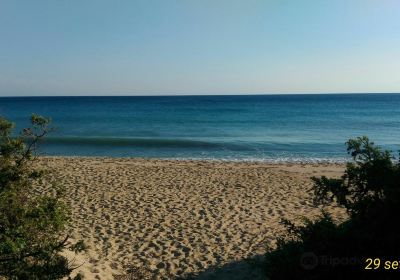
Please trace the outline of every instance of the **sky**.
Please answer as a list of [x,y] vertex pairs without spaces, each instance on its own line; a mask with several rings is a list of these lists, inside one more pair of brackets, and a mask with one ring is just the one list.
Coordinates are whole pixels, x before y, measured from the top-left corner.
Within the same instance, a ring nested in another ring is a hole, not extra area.
[[400,1],[396,0],[290,0],[261,1],[253,0],[167,0],[119,1],[87,0],[0,0],[0,96],[55,95],[159,95],[192,94],[258,94],[400,92]]

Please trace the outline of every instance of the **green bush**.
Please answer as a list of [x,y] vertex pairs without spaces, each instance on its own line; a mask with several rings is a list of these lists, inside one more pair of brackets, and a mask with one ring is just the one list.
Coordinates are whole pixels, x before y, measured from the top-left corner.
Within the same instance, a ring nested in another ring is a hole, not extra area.
[[[349,220],[339,225],[335,224],[327,213],[323,213],[322,218],[315,221],[306,220],[304,225],[296,226],[289,221],[283,221],[289,233],[289,238],[278,240],[276,249],[268,251],[265,256],[267,276],[271,279],[336,279],[352,277],[362,277],[362,279],[393,279],[398,278],[398,272],[391,269],[385,269],[385,261],[400,261],[400,231],[397,225],[397,212],[400,208],[400,163],[387,151],[383,151],[366,137],[361,137],[347,141],[347,150],[353,158],[353,162],[348,163],[344,175],[339,179],[333,179],[325,177],[317,178],[312,178],[314,182],[313,190],[315,195],[315,202],[324,204],[335,202],[346,209],[349,214]],[[370,265],[372,269],[366,270],[368,258],[375,259],[380,258],[380,265]]]
[[51,131],[49,119],[32,114],[31,121],[32,126],[23,130],[19,137],[11,137],[14,125],[5,119],[0,117],[0,278],[13,279],[60,279],[69,275],[73,268],[65,257],[61,256],[60,252],[70,246],[68,242],[68,236],[64,236],[62,232],[68,220],[68,213],[62,199],[63,192],[61,188],[54,186],[55,195],[35,194],[34,185],[44,176],[45,171],[34,167],[35,151],[39,142],[47,133]]

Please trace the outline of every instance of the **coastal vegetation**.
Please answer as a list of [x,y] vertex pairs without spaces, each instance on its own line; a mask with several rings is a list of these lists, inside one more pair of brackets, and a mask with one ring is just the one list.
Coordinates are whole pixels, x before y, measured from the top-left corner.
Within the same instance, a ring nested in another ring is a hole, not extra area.
[[349,215],[349,219],[341,224],[336,224],[328,213],[323,213],[321,218],[314,221],[308,220],[302,225],[296,225],[290,221],[282,220],[288,230],[288,236],[277,240],[277,248],[269,250],[265,256],[265,265],[267,276],[272,279],[347,279],[351,276],[358,276],[362,275],[363,279],[393,279],[398,276],[398,256],[400,245],[400,229],[397,225],[400,202],[400,162],[388,151],[383,151],[366,137],[361,137],[347,141],[347,150],[354,160],[347,164],[344,175],[338,179],[324,177],[312,178],[314,182],[313,189],[316,204],[335,203],[346,209]]
[[[62,199],[64,192],[63,188],[56,185],[52,186],[52,194],[43,194],[35,190],[35,184],[39,184],[46,174],[46,170],[41,170],[35,164],[37,145],[52,129],[50,125],[50,119],[35,115],[31,116],[31,127],[23,130],[19,136],[13,137],[12,133],[14,128],[14,124],[3,118],[0,118],[0,279],[59,279],[69,276],[73,268],[67,258],[59,254],[64,250],[69,249],[78,251],[82,249],[83,243],[70,244],[68,235],[62,233],[69,218],[67,208]],[[80,275],[74,278],[79,279]]]

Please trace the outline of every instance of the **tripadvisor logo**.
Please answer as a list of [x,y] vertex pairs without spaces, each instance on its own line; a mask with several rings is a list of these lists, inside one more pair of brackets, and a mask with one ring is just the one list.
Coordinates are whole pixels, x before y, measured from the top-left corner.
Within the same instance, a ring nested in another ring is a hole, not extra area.
[[354,265],[358,265],[361,263],[360,258],[354,257],[334,257],[323,255],[325,256],[318,256],[312,252],[306,252],[301,256],[300,261],[301,267],[306,270],[310,270],[314,269],[317,265],[332,266],[332,267],[339,266]]
[[301,257],[300,262],[302,267],[307,270],[310,270],[314,268],[318,265],[318,257],[312,252],[305,252]]

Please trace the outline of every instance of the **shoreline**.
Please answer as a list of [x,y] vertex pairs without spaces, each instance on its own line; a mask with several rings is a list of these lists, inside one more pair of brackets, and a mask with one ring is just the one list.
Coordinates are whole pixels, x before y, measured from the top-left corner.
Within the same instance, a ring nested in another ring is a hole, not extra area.
[[[85,264],[77,270],[89,279],[113,279],[119,275],[127,275],[128,271],[143,271],[157,279],[191,276],[209,280],[218,275],[219,279],[245,279],[245,275],[251,275],[251,279],[263,279],[262,275],[253,275],[254,269],[244,259],[265,254],[265,244],[273,245],[277,237],[286,233],[279,221],[283,218],[299,222],[303,216],[313,220],[320,215],[322,208],[313,206],[310,176],[340,177],[344,169],[344,164],[301,164],[287,163],[271,164],[256,162],[235,162],[95,157],[39,157],[37,164],[53,172],[39,187],[40,191],[52,193],[51,183],[56,182],[66,187],[67,193],[65,200],[71,211],[71,223],[67,230],[74,240],[84,240],[89,249],[75,258]],[[343,209],[331,205],[323,208],[338,221],[344,220],[347,216]]]
[[76,159],[74,158],[91,159],[110,159],[126,161],[124,160],[150,161],[160,161],[193,162],[203,162],[226,163],[255,163],[273,165],[275,164],[280,165],[289,164],[312,165],[318,165],[322,164],[327,165],[344,165],[349,162],[351,162],[350,158],[346,160],[327,159],[315,160],[308,160],[303,158],[298,160],[274,159],[230,159],[208,158],[173,158],[151,157],[138,157],[130,156],[125,157],[117,156],[118,157],[110,156],[85,156],[77,155],[79,156],[63,155],[37,155],[36,158],[69,158]]

